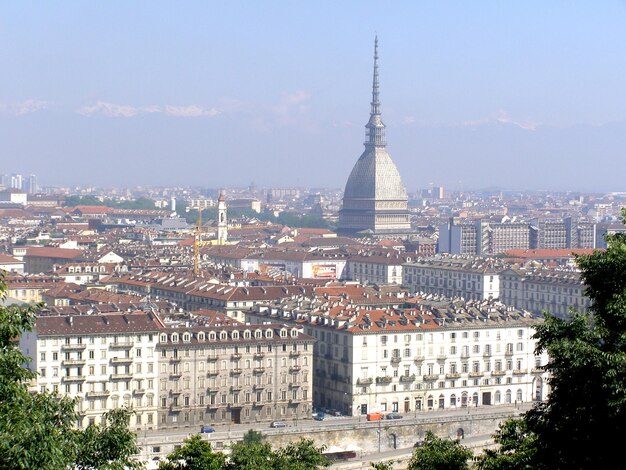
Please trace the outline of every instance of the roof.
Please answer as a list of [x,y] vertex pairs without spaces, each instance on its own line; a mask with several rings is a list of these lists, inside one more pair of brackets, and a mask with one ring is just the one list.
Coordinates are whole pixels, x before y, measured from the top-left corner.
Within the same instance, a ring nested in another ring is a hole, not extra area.
[[41,316],[36,319],[35,330],[39,336],[62,336],[96,334],[139,333],[159,332],[164,326],[158,316],[151,313],[134,313],[120,314],[114,314],[59,316]]
[[578,255],[588,255],[593,253],[596,249],[583,249],[565,248],[563,249],[514,249],[508,250],[505,254],[505,256],[514,258],[535,259],[569,258]]
[[349,208],[346,202],[351,199],[366,199],[407,201],[408,197],[399,172],[386,149],[379,147],[367,148],[357,161],[347,181],[344,193],[344,207]]
[[75,259],[81,256],[84,253],[80,250],[60,248],[48,247],[27,247],[24,257],[44,257],[48,258],[71,259]]

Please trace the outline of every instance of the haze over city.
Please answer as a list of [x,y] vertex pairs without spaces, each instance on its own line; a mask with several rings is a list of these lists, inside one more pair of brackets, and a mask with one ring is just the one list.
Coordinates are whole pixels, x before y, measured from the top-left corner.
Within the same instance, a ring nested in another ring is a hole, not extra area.
[[626,144],[626,99],[622,53],[626,39],[624,3],[527,2],[499,4],[484,2],[402,2],[389,5],[369,1],[297,3],[283,2],[230,2],[148,3],[104,2],[45,4],[30,2],[3,3],[0,7],[0,41],[6,46],[0,55],[0,157],[5,171],[42,174],[41,184],[238,186],[254,181],[261,185],[341,187],[360,153],[371,100],[371,71],[374,34],[379,36],[382,115],[387,127],[388,148],[409,191],[434,183],[454,189],[503,188],[602,191],[623,191],[622,169]]

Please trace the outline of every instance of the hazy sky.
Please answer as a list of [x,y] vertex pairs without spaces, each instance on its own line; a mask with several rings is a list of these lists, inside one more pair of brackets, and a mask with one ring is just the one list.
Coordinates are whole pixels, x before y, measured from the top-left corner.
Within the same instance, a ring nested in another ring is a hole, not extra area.
[[336,1],[147,1],[29,2],[0,2],[0,173],[38,173],[41,184],[168,185],[234,186],[238,185],[343,187],[362,146],[369,111],[374,34],[379,36],[381,99],[389,150],[409,191],[432,183],[462,189],[490,187],[611,191],[626,190],[626,2],[620,1]]

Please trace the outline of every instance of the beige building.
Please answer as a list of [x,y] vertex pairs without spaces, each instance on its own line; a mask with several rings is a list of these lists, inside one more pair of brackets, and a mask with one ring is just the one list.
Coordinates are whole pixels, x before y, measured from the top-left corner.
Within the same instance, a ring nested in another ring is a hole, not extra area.
[[264,324],[255,326],[241,325],[167,328],[160,333],[157,351],[159,360],[159,396],[158,409],[160,429],[226,423],[254,423],[274,420],[310,418],[312,407],[312,359],[314,339],[302,332],[301,328],[282,324]]

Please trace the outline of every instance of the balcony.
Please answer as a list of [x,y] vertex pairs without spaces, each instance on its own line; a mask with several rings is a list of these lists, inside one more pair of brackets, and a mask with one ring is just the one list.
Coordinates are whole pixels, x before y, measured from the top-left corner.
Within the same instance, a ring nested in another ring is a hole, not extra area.
[[423,378],[424,381],[433,381],[438,380],[439,376],[440,375],[434,374],[427,374],[429,375],[424,375]]
[[370,378],[361,378],[357,379],[357,385],[371,385],[373,382],[373,378],[369,377]]
[[219,356],[217,355],[210,355],[207,357],[207,361],[217,361],[219,358]]
[[513,374],[516,375],[524,375],[528,373],[527,369],[515,369],[514,371],[513,369]]
[[289,356],[293,358],[298,357],[302,354],[298,351],[290,351]]
[[415,381],[416,380],[416,376],[413,374],[411,375],[403,375],[399,377],[399,381],[402,383],[411,383]]
[[541,374],[545,372],[544,368],[542,367],[535,367],[531,369],[531,373],[534,374]]
[[66,351],[81,351],[85,349],[86,349],[86,344],[65,344],[61,345],[61,350]]
[[301,370],[301,366],[297,365],[293,365],[289,367],[289,369],[290,373],[297,372],[299,372]]
[[486,351],[483,353],[483,357],[491,357],[492,355],[491,351]]
[[392,379],[392,377],[390,376],[380,376],[376,378],[376,383],[379,384],[387,384],[391,383]]
[[90,391],[86,392],[86,398],[105,398],[109,396],[111,391],[107,390],[103,390],[101,391]]
[[241,353],[233,353],[231,356],[231,360],[240,360],[242,356]]
[[504,354],[508,357],[513,356],[514,352],[511,350],[506,350]]
[[65,382],[72,382],[70,383],[76,382],[80,382],[85,381],[86,377],[82,375],[78,375],[74,376],[65,376],[61,377],[62,381]]
[[[497,371],[492,371],[491,375],[494,376],[504,376],[506,372],[507,371],[501,370],[495,370]],[[471,377],[471,374],[470,375]]]
[[232,376],[233,375],[238,375],[242,373],[242,369],[240,368],[234,368],[230,370]]
[[447,360],[448,356],[444,354],[439,354],[441,355],[437,355],[437,361],[440,362],[445,362]]
[[478,378],[483,376],[484,374],[483,372],[475,371],[474,372],[470,372],[469,375],[470,378]]
[[86,361],[87,360],[81,359],[67,359],[62,361],[62,366],[81,366],[85,365]]
[[180,378],[182,376],[182,372],[180,371],[173,371],[169,373],[170,378]]
[[133,358],[129,357],[123,357],[119,358],[115,357],[110,359],[111,364],[130,364],[133,362]]
[[261,374],[265,372],[265,368],[263,367],[256,367],[253,369],[253,373],[256,374]]
[[212,376],[220,374],[218,370],[209,370],[207,373],[208,376]]
[[174,404],[173,403],[170,407],[170,411],[173,412],[177,413],[182,411],[182,405]]
[[179,357],[171,357],[169,360],[170,363],[176,364],[181,362],[181,358]]
[[265,389],[265,384],[254,384],[252,388],[256,390]]
[[470,357],[470,356],[469,352],[462,352],[461,354],[461,358],[462,358],[466,359]]
[[110,343],[109,344],[109,348],[112,349],[128,349],[133,347],[135,343],[131,340],[127,340],[125,341],[121,341]]
[[170,390],[170,395],[175,396],[177,396],[181,394],[183,392],[180,390]]
[[393,356],[390,358],[390,362],[393,364],[397,364],[401,362],[401,357],[399,356]]
[[447,379],[459,379],[460,377],[460,373],[449,373],[445,375],[446,380]]
[[133,376],[133,374],[131,373],[119,373],[115,374],[111,374],[110,376],[110,380],[131,380]]
[[265,353],[261,352],[256,352],[253,357],[257,360],[263,359],[265,357]]
[[289,388],[297,388],[301,387],[301,383],[296,381],[297,382],[293,382],[289,383]]
[[414,357],[414,362],[419,363],[423,362],[425,358],[423,355],[419,355]]
[[136,395],[141,395],[145,394],[145,389],[143,388],[138,388],[132,391]]

